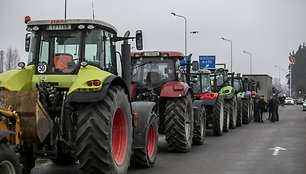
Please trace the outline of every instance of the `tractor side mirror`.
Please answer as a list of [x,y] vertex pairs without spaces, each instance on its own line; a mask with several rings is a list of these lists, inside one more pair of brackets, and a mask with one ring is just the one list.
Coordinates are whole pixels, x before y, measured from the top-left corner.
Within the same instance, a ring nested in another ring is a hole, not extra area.
[[136,46],[137,50],[142,50],[143,48],[143,43],[142,30],[137,30],[136,33]]
[[194,71],[198,71],[199,69],[199,62],[197,61],[193,61],[192,64],[192,70]]
[[29,52],[30,47],[31,33],[27,33],[25,37],[25,51],[28,52]]

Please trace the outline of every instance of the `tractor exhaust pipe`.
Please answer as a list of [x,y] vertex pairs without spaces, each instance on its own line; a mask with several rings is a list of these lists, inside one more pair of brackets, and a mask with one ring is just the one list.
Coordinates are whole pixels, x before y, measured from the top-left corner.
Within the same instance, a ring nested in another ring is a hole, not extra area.
[[[128,39],[126,39],[121,46],[122,56],[122,77],[124,80],[127,86],[129,94],[130,94],[131,78],[131,48],[129,42],[128,44]],[[124,36],[125,38],[129,37],[130,33],[131,32],[127,31]]]

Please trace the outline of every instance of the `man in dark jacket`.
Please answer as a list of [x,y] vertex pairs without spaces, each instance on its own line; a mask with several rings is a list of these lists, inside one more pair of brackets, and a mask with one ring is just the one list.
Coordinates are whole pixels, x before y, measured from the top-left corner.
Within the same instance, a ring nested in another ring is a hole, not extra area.
[[278,110],[280,104],[279,97],[280,96],[276,96],[274,97],[275,103],[275,111],[276,121],[279,121],[279,117]]
[[260,122],[260,118],[258,117],[260,117],[259,112],[259,100],[258,96],[256,96],[254,102],[254,121],[256,122]]
[[264,95],[262,95],[259,99],[259,121],[263,123],[264,121],[262,119],[263,114],[265,107],[266,103],[264,99]]
[[275,122],[276,118],[275,117],[275,101],[273,96],[271,96],[269,102],[269,116],[270,122]]

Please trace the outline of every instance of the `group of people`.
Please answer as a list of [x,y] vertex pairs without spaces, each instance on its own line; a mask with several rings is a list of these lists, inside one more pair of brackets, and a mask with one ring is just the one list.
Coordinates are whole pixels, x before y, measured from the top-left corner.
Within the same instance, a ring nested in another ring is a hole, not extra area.
[[280,96],[274,95],[269,97],[271,98],[268,100],[268,108],[264,99],[264,95],[263,95],[259,97],[257,96],[254,101],[254,107],[255,105],[254,112],[254,121],[263,123],[264,122],[263,119],[262,120],[264,110],[268,109],[269,110],[269,115],[267,119],[268,121],[269,119],[271,123],[275,123],[275,121],[279,121],[279,118],[278,109],[281,104],[279,97]]

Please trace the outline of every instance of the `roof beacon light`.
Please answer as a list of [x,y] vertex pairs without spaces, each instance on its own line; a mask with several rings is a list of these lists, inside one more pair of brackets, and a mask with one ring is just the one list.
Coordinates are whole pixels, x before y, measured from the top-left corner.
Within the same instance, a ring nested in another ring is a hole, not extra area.
[[30,20],[31,22],[31,20],[30,16],[26,16],[25,19],[25,24],[27,24]]

